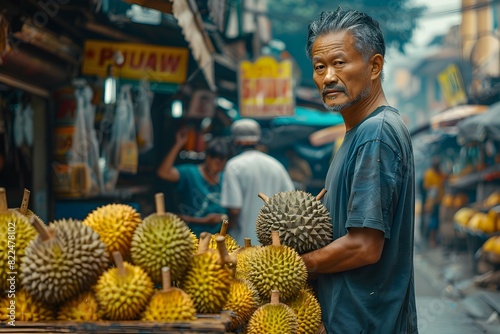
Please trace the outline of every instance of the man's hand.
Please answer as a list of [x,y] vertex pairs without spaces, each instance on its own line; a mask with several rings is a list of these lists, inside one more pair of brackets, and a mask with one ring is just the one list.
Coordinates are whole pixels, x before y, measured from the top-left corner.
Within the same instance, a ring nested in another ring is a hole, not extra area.
[[188,132],[186,128],[183,128],[176,133],[176,144],[180,146],[184,146],[186,144],[188,136]]

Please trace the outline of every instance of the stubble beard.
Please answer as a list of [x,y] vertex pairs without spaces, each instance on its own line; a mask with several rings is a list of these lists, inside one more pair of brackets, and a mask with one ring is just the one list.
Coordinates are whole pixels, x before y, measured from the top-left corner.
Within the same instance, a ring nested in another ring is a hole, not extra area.
[[[367,87],[357,95],[354,99],[350,100],[343,104],[337,105],[328,105],[323,99],[323,104],[326,109],[331,112],[335,112],[337,113],[343,110],[344,109],[349,107],[358,103],[369,95],[370,91],[370,87]],[[346,92],[346,96],[349,97],[349,94],[348,96]]]

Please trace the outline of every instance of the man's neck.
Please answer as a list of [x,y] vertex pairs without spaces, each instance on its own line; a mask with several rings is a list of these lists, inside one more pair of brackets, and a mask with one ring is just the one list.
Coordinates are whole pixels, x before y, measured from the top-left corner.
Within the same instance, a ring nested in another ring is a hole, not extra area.
[[356,126],[361,122],[379,107],[384,105],[388,105],[388,101],[386,100],[385,95],[380,85],[376,85],[369,96],[358,103],[342,110],[341,114],[344,120],[346,131],[348,131]]

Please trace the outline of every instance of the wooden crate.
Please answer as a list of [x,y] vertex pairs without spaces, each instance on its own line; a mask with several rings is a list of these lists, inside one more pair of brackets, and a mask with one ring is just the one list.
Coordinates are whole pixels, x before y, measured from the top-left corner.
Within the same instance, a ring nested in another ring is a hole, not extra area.
[[15,326],[11,326],[4,323],[0,324],[0,333],[65,333],[98,334],[120,334],[139,333],[143,334],[154,333],[160,333],[175,334],[179,333],[188,334],[200,333],[211,334],[224,334],[230,321],[230,317],[228,313],[222,313],[219,315],[205,315],[198,317],[195,321],[177,322],[163,322],[123,321],[110,321],[88,322],[83,323],[75,322],[58,321],[46,322],[15,322]]

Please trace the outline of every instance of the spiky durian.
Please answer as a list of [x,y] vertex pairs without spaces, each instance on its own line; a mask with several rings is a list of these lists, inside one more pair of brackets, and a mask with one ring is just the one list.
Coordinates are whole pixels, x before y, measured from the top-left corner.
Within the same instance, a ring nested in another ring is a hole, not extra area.
[[71,299],[66,302],[61,306],[57,316],[57,320],[68,321],[84,322],[91,321],[96,321],[101,320],[97,314],[98,306],[94,293],[91,291],[87,291]]
[[297,318],[292,309],[279,301],[279,295],[277,290],[273,290],[271,300],[271,302],[260,307],[256,310],[248,322],[247,333],[250,334],[265,334],[269,333],[278,334],[297,334],[298,325]]
[[0,322],[23,321],[31,321],[36,322],[54,320],[54,311],[40,302],[33,299],[33,297],[22,288],[11,295],[7,295],[0,299]]
[[223,309],[224,310],[231,312],[231,322],[228,329],[232,331],[238,329],[248,322],[252,314],[259,307],[259,301],[257,292],[253,286],[247,281],[235,279],[231,283],[230,288],[229,297]]
[[250,261],[249,266],[253,269],[249,271],[247,279],[254,285],[263,300],[269,300],[272,290],[280,290],[280,298],[285,302],[290,300],[306,285],[307,271],[304,261],[294,249],[287,246],[281,245],[277,232],[273,230],[273,244],[259,248]]
[[232,255],[236,257],[235,278],[240,279],[247,280],[248,274],[252,269],[250,265],[252,257],[254,256],[256,252],[262,246],[255,246],[251,245],[251,238],[245,238],[245,243],[244,247],[242,247],[233,252]]
[[147,305],[154,292],[154,286],[151,279],[141,267],[135,266],[123,261],[120,252],[117,251],[112,254],[115,259],[116,267],[110,269],[101,276],[94,288],[99,307],[97,312],[101,318],[109,320],[134,320],[138,318]]
[[221,226],[220,232],[212,235],[211,238],[209,246],[210,249],[217,250],[217,245],[216,238],[219,236],[224,236],[225,238],[225,242],[228,252],[232,252],[240,248],[240,247],[234,238],[227,234],[227,230],[229,223],[227,220],[224,220]]
[[196,310],[200,313],[219,313],[223,308],[227,300],[230,287],[231,277],[231,270],[227,269],[219,253],[207,249],[211,238],[211,234],[203,231],[200,235],[199,250],[192,258],[189,267],[180,283],[180,287],[192,297]]
[[292,309],[297,317],[298,323],[298,329],[297,334],[316,334],[321,324],[321,310],[320,305],[317,299],[311,290],[304,288],[299,293],[292,301],[287,304],[289,305]]
[[28,219],[24,216],[12,210],[8,210],[8,207],[5,188],[0,188],[0,235],[2,236],[0,239],[0,296],[9,291],[11,285],[15,286],[15,278],[12,278],[9,272],[16,272],[18,276],[20,273],[20,266],[21,260],[24,255],[25,249],[29,242],[35,238],[37,234],[35,229],[29,223]]
[[333,229],[329,213],[319,199],[322,197],[325,191],[321,192],[316,198],[309,193],[299,190],[278,193],[269,198],[260,192],[259,196],[263,199],[265,203],[259,212],[256,222],[256,231],[260,243],[265,246],[272,244],[271,231],[278,231],[282,244],[293,248],[300,254],[306,253],[323,247],[333,241]]
[[191,320],[195,320],[196,310],[190,296],[180,289],[171,286],[171,279],[169,267],[164,267],[162,270],[163,285],[161,290],[155,293],[152,298],[142,316],[140,320],[149,321],[178,321],[183,320],[187,321]]
[[100,207],[90,213],[85,219],[83,223],[93,228],[100,236],[102,241],[106,244],[109,256],[115,251],[119,251],[126,260],[130,259],[130,247],[133,235],[136,229],[142,221],[139,213],[131,206],[124,204],[110,204]]
[[20,277],[23,287],[36,299],[49,304],[59,304],[85,291],[96,282],[108,265],[108,259],[105,246],[100,239],[98,234],[78,220],[59,220],[52,223],[47,227],[33,216],[31,220],[39,234],[27,247],[21,265],[21,273]]
[[166,213],[162,214],[155,214],[148,216],[136,230],[133,236],[131,246],[131,255],[133,263],[142,267],[148,274],[152,278],[154,283],[161,284],[162,280],[161,273],[161,268],[166,266],[170,268],[172,277],[176,281],[180,279],[186,270],[192,255],[193,247],[193,241],[190,235],[190,231],[186,224],[178,216],[171,213]]

